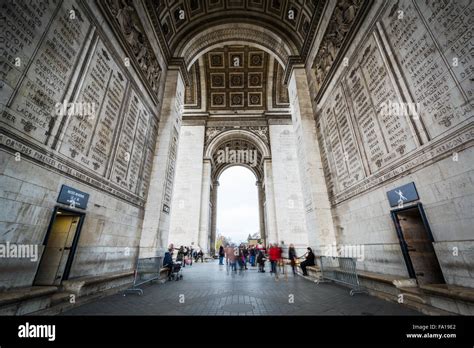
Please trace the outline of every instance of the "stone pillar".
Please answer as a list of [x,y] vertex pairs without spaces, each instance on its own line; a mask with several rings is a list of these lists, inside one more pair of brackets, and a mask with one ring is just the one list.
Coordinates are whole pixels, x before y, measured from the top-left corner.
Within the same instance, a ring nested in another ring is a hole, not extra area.
[[183,120],[183,125],[181,126],[180,139],[176,167],[176,174],[172,204],[171,209],[171,218],[169,240],[177,246],[194,244],[195,248],[200,244],[199,239],[201,208],[202,179],[203,167],[203,152],[205,133],[205,127],[203,122],[199,123]]
[[199,242],[198,246],[204,251],[202,252],[209,254],[210,252],[209,240],[210,228],[210,205],[211,177],[211,159],[204,159],[203,164],[202,174],[201,195],[201,207],[199,229]]
[[296,138],[299,171],[301,178],[306,215],[306,220],[309,244],[315,248],[315,253],[322,253],[325,245],[329,245],[335,242],[335,236],[334,227],[328,195],[326,183],[323,171],[319,145],[317,139],[316,129],[306,73],[304,67],[294,67],[289,84],[290,102],[293,122]]
[[264,159],[264,166],[265,188],[265,192],[266,200],[265,204],[266,214],[266,225],[268,234],[266,236],[266,241],[267,245],[270,242],[275,243],[278,241],[277,226],[275,207],[274,194],[273,178],[272,167],[272,159]]
[[216,232],[217,214],[217,205],[218,191],[219,183],[217,180],[213,182],[211,199],[212,203],[211,224],[211,231],[210,246],[211,254],[215,253]]
[[308,229],[306,223],[306,217],[302,186],[297,155],[297,147],[294,130],[290,117],[286,120],[280,120],[279,124],[269,123],[269,130],[272,158],[272,167],[274,194],[275,211],[279,213],[276,216],[278,242],[284,241],[287,244],[293,243],[297,250],[304,250],[308,245]]
[[262,185],[262,181],[257,181],[256,183],[258,194],[259,215],[259,225],[260,235],[261,239],[265,242],[266,241],[265,230],[264,208],[265,194]]
[[165,190],[169,190],[173,188],[174,173],[171,168],[175,168],[172,157],[170,160],[170,151],[173,147],[177,146],[183,101],[184,99],[184,85],[178,69],[170,67],[167,73],[160,116],[160,121],[153,161],[153,165],[144,216],[143,226],[140,240],[139,257],[145,257],[162,256],[167,246],[170,221],[169,208],[171,204],[169,195],[165,194]]

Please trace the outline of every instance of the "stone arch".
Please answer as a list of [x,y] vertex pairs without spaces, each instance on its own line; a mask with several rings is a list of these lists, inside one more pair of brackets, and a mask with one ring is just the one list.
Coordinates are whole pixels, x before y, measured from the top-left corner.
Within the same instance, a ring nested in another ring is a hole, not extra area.
[[[213,151],[211,160],[213,165],[212,168],[212,179],[216,182],[222,172],[229,167],[236,165],[240,165],[251,170],[259,181],[263,181],[263,159],[264,157],[262,152],[255,143],[241,137],[239,138],[233,138],[220,142],[218,147]],[[228,154],[234,152],[236,162],[221,161],[222,155]]]
[[[242,166],[250,170],[255,175],[259,201],[260,231],[262,239],[266,241],[266,225],[264,213],[265,197],[266,197],[264,181],[265,183],[264,161],[270,159],[271,155],[269,145],[253,132],[243,129],[230,129],[222,132],[213,138],[205,148],[204,157],[204,161],[209,161],[211,164],[211,181],[212,185],[211,202],[212,209],[211,216],[210,245],[212,246],[216,236],[217,191],[219,185],[218,180],[221,174],[227,169],[234,166]],[[216,158],[218,151],[228,146],[232,149],[249,149],[256,150],[256,165],[250,165],[247,163],[219,163]],[[211,253],[213,251],[211,246]]]
[[223,143],[228,140],[240,139],[249,141],[253,143],[261,152],[264,158],[269,158],[271,155],[269,146],[259,137],[254,133],[250,131],[243,129],[235,129],[231,130],[227,130],[220,133],[220,134],[213,138],[211,142],[206,146],[204,158],[207,159],[211,159],[213,154],[218,147]]
[[272,30],[254,24],[246,23],[228,23],[214,26],[198,32],[190,40],[185,41],[176,48],[175,56],[185,58],[187,70],[202,55],[211,50],[224,44],[250,45],[261,49],[272,55],[284,68],[292,55],[298,55],[298,50],[295,44],[290,40]]

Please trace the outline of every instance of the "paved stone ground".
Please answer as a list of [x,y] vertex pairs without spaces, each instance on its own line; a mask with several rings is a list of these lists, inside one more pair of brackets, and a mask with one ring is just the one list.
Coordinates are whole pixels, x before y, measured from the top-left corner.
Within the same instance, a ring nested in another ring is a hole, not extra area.
[[[143,286],[144,295],[129,294],[125,297],[121,294],[112,295],[67,311],[62,315],[418,315],[421,314],[397,304],[389,302],[364,294],[356,294],[350,297],[348,288],[329,283],[316,284],[301,277],[289,274],[288,280],[281,276],[278,281],[268,272],[259,274],[256,268],[249,267],[249,270],[235,273],[227,270],[225,265],[220,267],[217,262],[194,264],[183,269],[183,280]],[[295,303],[289,303],[292,294]],[[184,294],[184,304],[180,302]]]

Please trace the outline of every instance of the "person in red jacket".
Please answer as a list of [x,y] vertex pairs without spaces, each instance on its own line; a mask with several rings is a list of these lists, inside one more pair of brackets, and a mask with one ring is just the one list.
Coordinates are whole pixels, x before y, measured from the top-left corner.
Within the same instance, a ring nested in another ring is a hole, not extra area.
[[277,244],[270,244],[269,254],[269,258],[271,265],[271,273],[275,273],[275,276],[278,277],[277,272],[277,263],[278,261],[281,257],[281,251]]

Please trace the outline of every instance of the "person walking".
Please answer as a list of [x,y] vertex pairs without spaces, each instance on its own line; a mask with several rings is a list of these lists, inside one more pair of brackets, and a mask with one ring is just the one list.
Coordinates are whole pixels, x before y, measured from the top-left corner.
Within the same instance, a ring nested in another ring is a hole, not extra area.
[[188,257],[190,261],[189,260],[189,265],[192,266],[193,260],[193,246],[191,245],[192,246],[188,247]]
[[286,265],[285,264],[286,260],[288,256],[288,249],[285,244],[284,241],[281,241],[279,248],[280,254],[280,256],[278,260],[279,271],[287,277],[285,270]]
[[219,248],[219,265],[223,265],[223,260],[225,255],[225,251],[223,246],[221,245]]
[[236,266],[236,257],[234,248],[232,246],[228,246],[228,247],[226,250],[226,257],[228,261],[228,264],[231,271],[237,271]]
[[273,261],[272,263],[274,253],[273,248],[273,244],[271,243],[270,242],[267,249],[268,251],[268,256],[270,263],[270,273],[272,273],[274,272],[274,268]]
[[311,248],[309,247],[307,248],[307,252],[304,256],[306,257],[305,261],[301,262],[300,266],[303,272],[303,276],[308,276],[306,269],[309,266],[314,266],[315,264],[315,256]]
[[264,254],[262,250],[259,250],[258,253],[256,260],[257,260],[258,268],[258,272],[265,272],[265,258]]
[[249,252],[250,256],[249,257],[250,261],[250,265],[253,267],[255,267],[256,250],[254,247],[251,247]]
[[185,267],[187,262],[189,252],[188,247],[184,247],[183,260],[183,267]]
[[281,241],[280,246],[278,247],[280,255],[279,254],[278,265],[278,272],[284,275],[286,281],[288,281],[288,274],[286,271],[286,265],[288,257],[288,252],[289,248],[285,245],[284,241]]
[[243,269],[243,248],[241,244],[237,250],[237,260],[239,267],[239,271],[242,271]]
[[248,270],[247,266],[247,262],[249,253],[247,248],[244,246],[242,250],[243,258],[243,265],[246,271],[247,270]]
[[184,248],[185,247],[181,246],[180,247],[177,254],[176,261],[182,264],[181,265],[183,268],[184,266]]
[[290,244],[288,252],[288,257],[290,261],[290,264],[292,269],[293,275],[295,275],[297,274],[296,269],[296,260],[298,259],[295,248],[293,244]]
[[269,254],[269,258],[271,265],[271,273],[274,273],[277,279],[278,279],[277,269],[277,265],[278,261],[281,257],[281,253],[280,249],[277,244],[272,244],[270,245]]
[[229,247],[228,243],[224,249],[225,253],[225,256],[227,268],[227,271],[230,265],[229,256],[230,245]]

